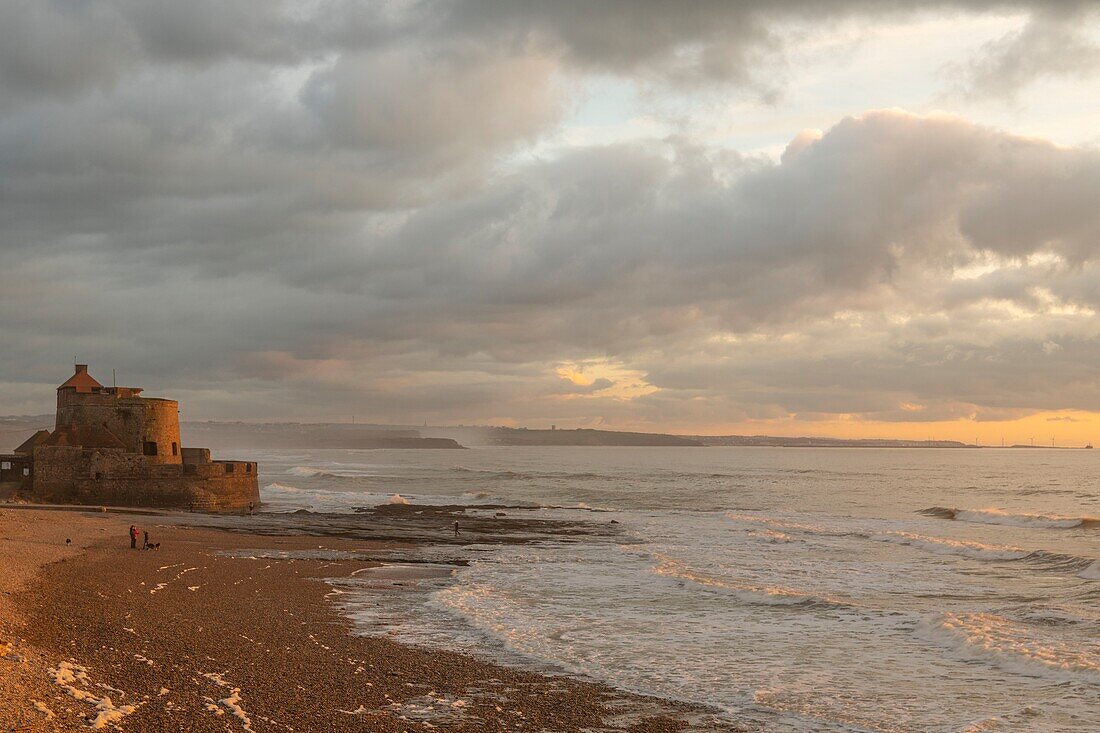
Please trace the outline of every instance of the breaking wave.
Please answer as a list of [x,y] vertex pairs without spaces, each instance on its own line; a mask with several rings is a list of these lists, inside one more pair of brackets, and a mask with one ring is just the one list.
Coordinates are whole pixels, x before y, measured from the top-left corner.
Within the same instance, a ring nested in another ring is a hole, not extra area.
[[1001,545],[990,545],[977,542],[930,536],[901,531],[865,531],[847,530],[820,525],[785,521],[772,518],[726,512],[727,517],[740,522],[765,526],[765,529],[755,530],[752,534],[772,542],[789,542],[791,537],[785,532],[792,532],[831,537],[849,537],[908,546],[939,555],[957,556],[976,560],[994,562],[1021,562],[1044,571],[1077,574],[1083,579],[1100,580],[1100,559]]
[[866,537],[869,533],[848,529],[830,527],[822,525],[782,520],[769,517],[765,517],[734,512],[725,512],[726,517],[734,521],[751,524],[762,525],[776,529],[782,532],[794,531],[806,534],[830,537]]
[[1080,571],[1079,577],[1086,579],[1100,581],[1100,559],[1091,563]]
[[1024,559],[1033,553],[1023,549],[1007,546],[986,545],[981,543],[934,537],[905,532],[887,532],[868,535],[873,540],[916,547],[935,554],[960,556],[973,559],[995,561],[1011,561]]
[[521,481],[526,480],[548,479],[557,480],[617,480],[621,477],[591,472],[556,472],[552,471],[536,472],[524,472],[508,470],[499,470],[479,469],[464,467],[453,467],[451,471],[462,474],[475,474],[479,479],[504,481],[511,480]]
[[1100,683],[1100,655],[1095,648],[1073,646],[1054,639],[1045,639],[1028,628],[996,614],[986,613],[947,613],[935,619],[925,619],[917,626],[918,635],[932,642],[949,648],[968,659],[990,663],[1017,673],[1060,680],[1083,681],[1095,684]]
[[937,506],[919,510],[919,513],[945,519],[975,523],[1033,528],[1067,529],[1074,528],[1100,528],[1100,518],[1090,517],[1078,517],[1009,512],[997,509],[972,510]]
[[653,573],[661,577],[676,581],[685,581],[704,588],[720,592],[746,604],[776,606],[793,606],[834,609],[843,608],[851,608],[853,604],[837,598],[815,595],[779,586],[761,585],[740,582],[719,577],[690,567],[682,561],[657,554],[655,558],[657,563],[652,569]]

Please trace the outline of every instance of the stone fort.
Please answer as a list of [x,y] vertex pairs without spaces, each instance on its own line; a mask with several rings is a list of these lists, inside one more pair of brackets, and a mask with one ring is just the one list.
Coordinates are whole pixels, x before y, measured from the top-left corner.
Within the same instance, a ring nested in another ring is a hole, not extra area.
[[141,387],[105,387],[87,372],[87,365],[77,364],[73,375],[58,387],[55,430],[39,430],[9,455],[0,456],[0,483],[17,483],[19,493],[40,502],[186,508],[209,511],[231,510],[260,505],[256,462],[212,460],[209,449],[182,447],[177,400],[143,397]]

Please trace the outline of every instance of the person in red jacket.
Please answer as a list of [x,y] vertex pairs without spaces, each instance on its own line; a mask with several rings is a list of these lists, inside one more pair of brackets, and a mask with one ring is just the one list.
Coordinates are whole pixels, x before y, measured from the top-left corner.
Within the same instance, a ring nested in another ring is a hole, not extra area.
[[138,532],[137,528],[132,524],[129,529],[129,533],[131,542],[131,549],[136,549],[136,543],[138,536]]

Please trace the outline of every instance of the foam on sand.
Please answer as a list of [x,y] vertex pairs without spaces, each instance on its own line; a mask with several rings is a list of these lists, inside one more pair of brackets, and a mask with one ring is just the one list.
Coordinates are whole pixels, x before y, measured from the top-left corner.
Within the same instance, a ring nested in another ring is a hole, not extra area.
[[240,687],[235,687],[225,681],[221,673],[205,673],[201,675],[218,686],[229,690],[229,695],[217,701],[217,704],[208,705],[207,709],[221,714],[222,712],[218,705],[222,706],[243,723],[243,729],[249,733],[255,733],[249,716],[241,705]]
[[109,696],[99,697],[81,688],[91,685],[85,666],[62,660],[56,668],[50,668],[49,673],[53,681],[75,699],[93,706],[94,710],[94,717],[90,717],[90,728],[101,729],[111,725],[116,725],[127,715],[132,714],[138,707],[134,705],[115,705]]
[[56,718],[55,713],[45,704],[37,700],[31,700],[35,710],[44,714],[47,721]]

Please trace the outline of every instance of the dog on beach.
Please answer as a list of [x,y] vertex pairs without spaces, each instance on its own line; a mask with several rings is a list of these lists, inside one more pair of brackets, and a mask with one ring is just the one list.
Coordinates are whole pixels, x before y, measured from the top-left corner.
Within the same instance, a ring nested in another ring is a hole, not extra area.
[[144,549],[149,550],[159,550],[161,543],[157,542],[158,543],[149,543],[145,545]]

